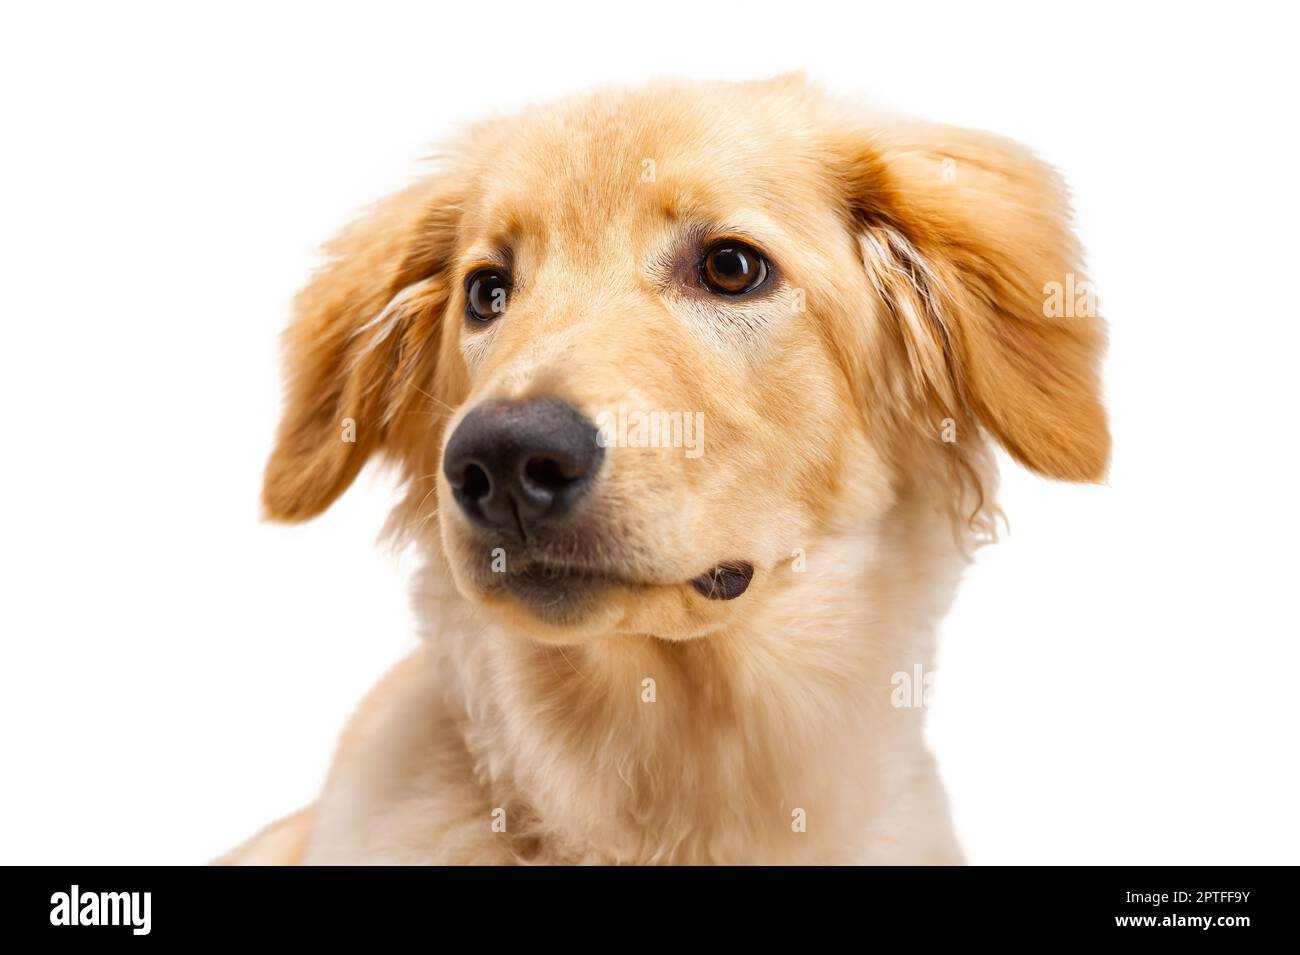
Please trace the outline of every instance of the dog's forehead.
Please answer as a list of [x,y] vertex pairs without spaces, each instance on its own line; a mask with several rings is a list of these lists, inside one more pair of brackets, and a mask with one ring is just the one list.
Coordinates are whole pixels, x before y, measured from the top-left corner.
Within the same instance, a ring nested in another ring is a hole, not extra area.
[[779,219],[806,208],[819,191],[823,168],[814,130],[785,100],[777,101],[761,88],[696,89],[598,95],[530,111],[521,117],[499,121],[489,144],[479,151],[475,193],[465,204],[463,226],[467,234],[483,237],[534,231],[578,237],[643,225],[651,218],[725,223],[746,211]]

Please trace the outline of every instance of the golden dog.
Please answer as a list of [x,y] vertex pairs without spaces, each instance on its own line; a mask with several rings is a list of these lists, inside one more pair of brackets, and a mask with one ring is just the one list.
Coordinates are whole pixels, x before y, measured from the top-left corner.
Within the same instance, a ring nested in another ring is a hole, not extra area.
[[1105,332],[1092,307],[1051,308],[1052,289],[1085,289],[1062,183],[1023,147],[985,134],[876,114],[835,102],[796,76],[760,83],[662,83],[633,92],[599,92],[473,127],[442,156],[437,172],[380,204],[330,246],[331,260],[301,295],[288,337],[289,382],[284,418],[265,478],[265,508],[273,520],[302,521],[324,511],[375,453],[398,464],[407,490],[390,527],[428,557],[418,585],[427,639],[370,694],[344,732],[328,782],[316,804],[270,827],[222,861],[245,863],[949,863],[962,859],[918,709],[895,705],[895,675],[933,664],[933,633],[973,547],[991,533],[995,484],[990,438],[1033,471],[1070,482],[1101,479],[1110,447],[1097,370]]

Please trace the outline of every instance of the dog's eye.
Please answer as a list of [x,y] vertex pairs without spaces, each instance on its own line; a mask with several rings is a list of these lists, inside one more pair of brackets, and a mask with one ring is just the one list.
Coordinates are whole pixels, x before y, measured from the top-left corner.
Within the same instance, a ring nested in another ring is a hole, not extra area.
[[477,269],[470,275],[466,285],[467,307],[468,314],[473,320],[483,323],[491,322],[505,311],[510,290],[509,281],[500,270],[489,268]]
[[730,239],[716,243],[707,249],[701,262],[700,271],[701,278],[706,287],[717,294],[732,296],[742,295],[759,287],[768,275],[768,264],[760,252],[745,244]]

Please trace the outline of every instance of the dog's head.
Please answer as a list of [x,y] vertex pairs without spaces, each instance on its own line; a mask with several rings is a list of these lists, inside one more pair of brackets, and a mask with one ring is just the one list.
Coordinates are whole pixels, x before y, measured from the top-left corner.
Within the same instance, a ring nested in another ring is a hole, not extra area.
[[679,639],[716,630],[781,577],[796,550],[830,529],[863,527],[920,486],[956,514],[978,510],[986,433],[1030,469],[1065,480],[1097,480],[1106,468],[1109,442],[1095,374],[1103,332],[1071,233],[1062,188],[1050,170],[1012,142],[963,130],[861,114],[834,103],[796,77],[765,83],[661,86],[579,98],[472,129],[443,159],[440,173],[385,201],[333,243],[331,261],[302,294],[288,337],[290,381],[284,421],[266,476],[265,503],[274,519],[305,520],[327,507],[375,451],[399,461],[408,487],[396,521],[442,553],[461,593],[536,637],[569,642],[591,633],[634,632]]

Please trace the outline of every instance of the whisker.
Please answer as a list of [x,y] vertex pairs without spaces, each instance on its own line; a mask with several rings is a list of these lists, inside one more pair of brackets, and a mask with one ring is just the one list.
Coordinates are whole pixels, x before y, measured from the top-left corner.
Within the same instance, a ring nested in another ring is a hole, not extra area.
[[[435,493],[437,489],[436,483],[423,497],[415,509],[418,518],[420,511],[428,500],[429,496]],[[435,505],[433,513],[437,514],[437,506]],[[419,526],[420,522],[414,525],[412,529]],[[423,519],[427,521],[427,517]]]
[[582,675],[578,669],[573,664],[566,655],[562,646],[557,645],[556,648],[561,656],[579,678],[585,683],[591,683],[588,679]]
[[454,415],[457,409],[431,394],[412,382],[412,387],[437,404],[441,405]]
[[431,513],[422,517],[417,517],[417,519],[411,526],[409,530],[414,531],[418,529],[422,524],[437,516],[438,512],[438,508],[436,506]]

